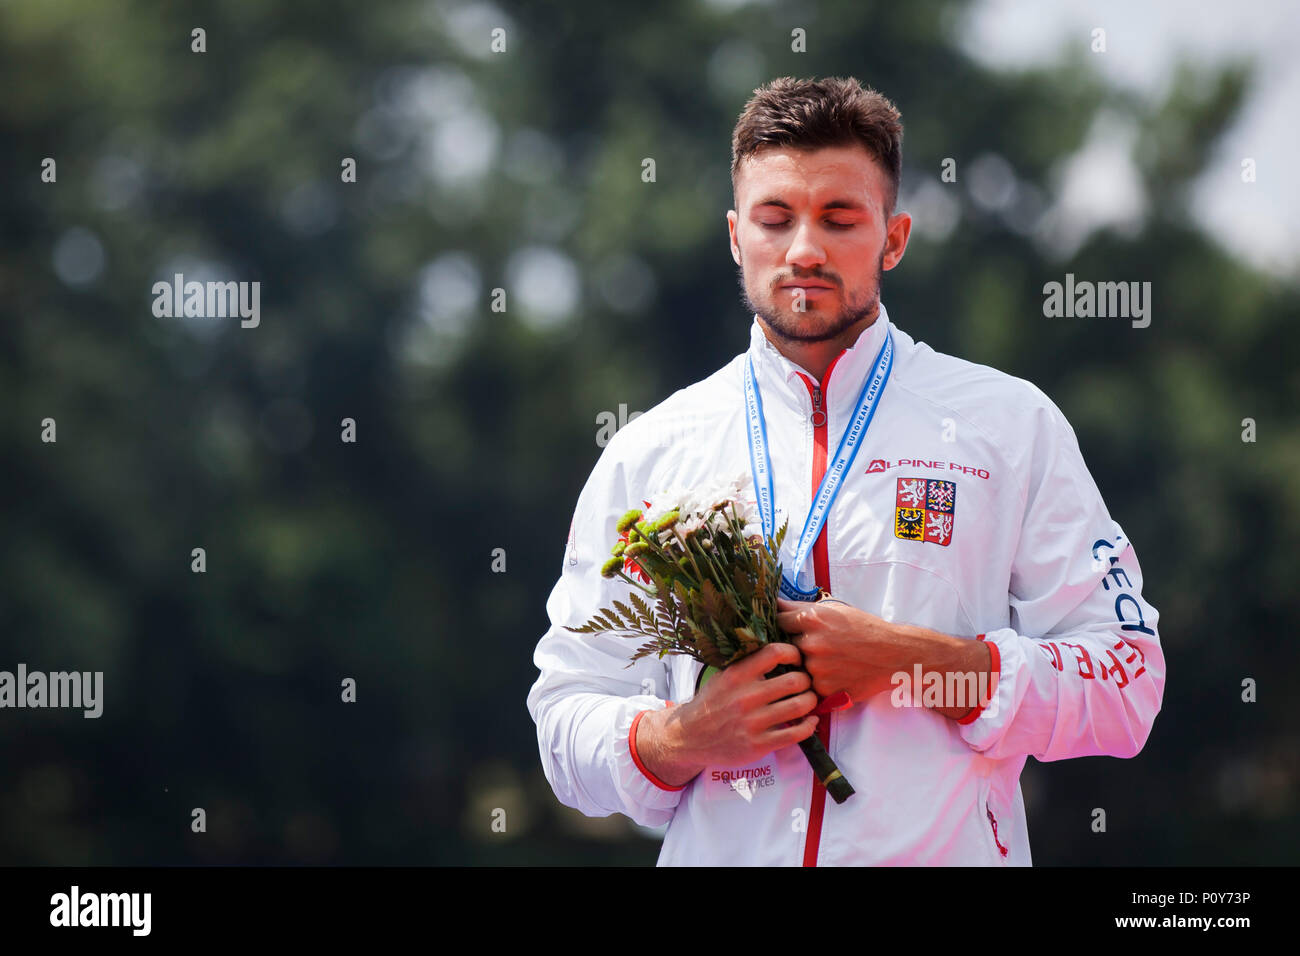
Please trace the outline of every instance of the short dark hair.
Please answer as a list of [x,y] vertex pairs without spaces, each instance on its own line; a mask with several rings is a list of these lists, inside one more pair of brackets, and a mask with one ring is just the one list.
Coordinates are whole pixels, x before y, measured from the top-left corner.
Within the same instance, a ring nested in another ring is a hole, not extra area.
[[791,147],[810,150],[860,143],[884,168],[890,184],[886,214],[893,214],[901,177],[903,127],[899,111],[889,99],[871,88],[864,88],[856,78],[797,79],[789,76],[778,78],[758,88],[746,104],[733,131],[731,175],[734,196],[740,162],[767,147]]

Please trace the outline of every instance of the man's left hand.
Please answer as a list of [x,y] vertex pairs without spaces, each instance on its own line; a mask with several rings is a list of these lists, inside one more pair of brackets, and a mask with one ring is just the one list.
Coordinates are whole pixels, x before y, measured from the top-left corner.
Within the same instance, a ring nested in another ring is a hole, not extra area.
[[[856,704],[895,687],[895,675],[903,673],[912,679],[914,665],[921,664],[922,672],[989,671],[992,657],[983,642],[954,637],[917,626],[895,624],[833,598],[815,602],[799,602],[778,598],[777,623],[797,644],[817,695],[825,697],[844,689]],[[965,706],[934,709],[945,716],[960,718],[973,708]]]

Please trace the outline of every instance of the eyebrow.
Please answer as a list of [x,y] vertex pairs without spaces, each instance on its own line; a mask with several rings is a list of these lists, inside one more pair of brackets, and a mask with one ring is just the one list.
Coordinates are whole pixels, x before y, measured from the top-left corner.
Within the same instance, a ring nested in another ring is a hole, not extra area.
[[[825,209],[845,209],[859,211],[866,211],[867,207],[862,203],[854,200],[840,198],[829,201],[821,207]],[[774,206],[788,210],[793,210],[791,206],[777,195],[772,195],[756,203],[754,208],[765,206]]]

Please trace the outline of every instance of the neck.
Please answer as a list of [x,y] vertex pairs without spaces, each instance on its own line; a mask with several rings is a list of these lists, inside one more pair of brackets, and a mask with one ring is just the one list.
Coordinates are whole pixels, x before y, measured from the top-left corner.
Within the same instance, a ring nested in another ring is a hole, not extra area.
[[820,384],[829,365],[841,352],[854,344],[864,331],[873,325],[879,315],[879,306],[870,314],[832,338],[819,341],[806,341],[784,337],[772,328],[760,314],[757,319],[768,341],[784,356],[808,372]]

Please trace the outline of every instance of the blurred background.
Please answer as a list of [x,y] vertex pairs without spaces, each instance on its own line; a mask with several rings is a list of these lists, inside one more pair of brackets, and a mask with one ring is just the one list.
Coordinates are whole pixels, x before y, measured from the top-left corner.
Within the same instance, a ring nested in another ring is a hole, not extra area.
[[[1297,679],[1300,336],[1300,191],[1294,188],[1300,20],[1290,3],[825,2],[709,0],[623,6],[594,2],[135,2],[2,0],[0,7],[0,402],[5,517],[0,547],[0,669],[103,671],[103,712],[0,709],[0,864],[653,864],[658,836],[617,816],[592,820],[558,805],[543,776],[525,700],[576,497],[600,451],[602,422],[649,408],[746,348],[748,323],[726,239],[731,127],[754,88],[777,76],[853,75],[895,100],[905,123],[902,203],[916,220],[906,260],[885,278],[884,300],[899,327],[936,348],[1033,380],[1066,412],[1111,512],[1136,544],[1169,662],[1165,705],[1140,756],[1027,764],[1023,780],[1035,864],[1295,863],[1300,727],[1288,690]],[[1043,285],[1076,278],[1152,283],[1152,321],[1043,317]],[[154,316],[154,282],[260,281],[260,320]],[[1107,809],[1107,832],[1091,831],[1094,807]]]

